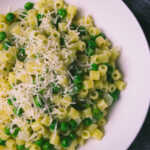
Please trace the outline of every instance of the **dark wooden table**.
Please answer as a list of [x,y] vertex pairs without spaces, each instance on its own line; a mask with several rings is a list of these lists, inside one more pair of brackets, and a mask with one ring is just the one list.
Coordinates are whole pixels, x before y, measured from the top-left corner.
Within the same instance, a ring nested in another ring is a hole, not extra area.
[[[123,0],[135,15],[141,25],[146,36],[150,47],[150,0]],[[137,137],[128,150],[150,150],[150,108],[149,111],[147,115],[147,117],[143,126],[140,132]],[[148,69],[150,69],[149,67]]]

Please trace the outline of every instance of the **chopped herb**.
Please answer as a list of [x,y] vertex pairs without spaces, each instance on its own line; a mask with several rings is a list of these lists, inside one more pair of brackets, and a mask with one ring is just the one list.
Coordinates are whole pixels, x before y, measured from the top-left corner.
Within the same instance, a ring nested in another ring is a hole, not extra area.
[[33,97],[34,103],[37,107],[42,108],[44,103],[43,102],[42,98],[41,97],[41,96],[36,95]]
[[3,48],[6,50],[10,49],[8,48],[12,46],[12,45],[10,41],[4,41],[3,44]]

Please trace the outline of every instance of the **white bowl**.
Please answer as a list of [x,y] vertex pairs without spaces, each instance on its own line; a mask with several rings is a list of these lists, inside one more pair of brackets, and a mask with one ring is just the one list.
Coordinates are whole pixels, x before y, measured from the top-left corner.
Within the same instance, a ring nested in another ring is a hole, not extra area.
[[[85,146],[80,149],[83,150],[126,150],[136,136],[142,125],[146,115],[149,106],[149,102],[150,78],[150,55],[147,43],[143,33],[138,23],[135,18],[129,10],[123,3],[121,0],[67,0],[67,2],[77,5],[82,11],[84,15],[90,14],[94,17],[96,25],[103,29],[107,36],[113,41],[114,45],[120,46],[122,50],[120,59],[119,63],[124,74],[125,80],[127,82],[127,86],[126,90],[122,92],[120,100],[116,104],[113,109],[109,118],[108,124],[106,126],[105,138],[101,141],[90,140]],[[0,0],[0,12],[7,12],[9,7],[13,10],[17,8],[22,7],[27,0]]]

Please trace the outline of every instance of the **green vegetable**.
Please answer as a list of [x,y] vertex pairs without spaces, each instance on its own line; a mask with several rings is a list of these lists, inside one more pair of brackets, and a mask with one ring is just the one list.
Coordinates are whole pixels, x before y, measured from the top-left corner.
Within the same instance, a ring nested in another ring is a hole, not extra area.
[[68,137],[64,137],[61,141],[61,146],[65,148],[69,146],[70,146],[70,139]]
[[78,94],[81,89],[83,88],[83,84],[81,83],[76,85],[75,85],[72,90],[70,94],[73,95]]
[[41,137],[40,139],[34,142],[37,146],[41,147],[43,145],[44,141],[43,137],[42,139]]
[[65,41],[63,37],[60,37],[60,45],[63,46],[65,45]]
[[58,11],[58,13],[57,13],[62,19],[66,17],[67,13],[66,9],[62,8],[61,7]]
[[91,56],[94,55],[95,51],[95,50],[91,48],[87,48],[85,52],[87,56]]
[[10,105],[14,105],[13,104],[11,99],[7,99],[7,103]]
[[100,120],[103,116],[103,113],[97,108],[94,108],[92,114],[93,112],[93,116],[96,120]]
[[95,51],[96,46],[96,42],[93,40],[89,40],[87,43],[88,48],[94,49]]
[[24,6],[24,7],[27,11],[30,10],[34,7],[34,3],[30,2],[27,2]]
[[51,21],[52,25],[53,25],[57,28],[55,29],[58,29],[58,25],[61,21],[61,17],[59,16],[57,16],[57,18]]
[[92,122],[91,118],[86,118],[83,120],[83,124],[86,126],[88,126],[92,124]]
[[113,100],[116,101],[118,100],[120,95],[120,91],[117,89],[112,93],[109,94],[113,97]]
[[113,68],[110,64],[106,63],[103,64],[106,65],[108,69],[107,70],[107,78],[108,82],[113,83],[112,74],[114,69]]
[[97,35],[97,37],[101,36],[102,37],[105,39],[106,39],[106,37],[104,33],[99,33],[101,34]]
[[98,93],[99,94],[99,98],[103,98],[104,92],[102,90],[96,89],[96,90]]
[[97,71],[99,66],[98,65],[93,63],[92,65],[91,63],[91,70]]
[[68,131],[69,127],[67,122],[62,122],[60,125],[60,129],[63,133],[64,132]]
[[11,42],[9,41],[4,41],[3,44],[3,48],[6,50],[8,50],[10,46],[12,46]]
[[24,48],[20,48],[17,53],[17,59],[22,62],[26,59],[27,55],[26,56],[25,49]]
[[14,96],[13,101],[16,101],[16,98]]
[[19,126],[18,128],[17,126],[11,136],[14,138],[16,138],[17,137],[20,130]]
[[16,106],[13,110],[14,114],[15,114],[20,117],[21,117],[24,111],[22,108],[16,108]]
[[52,87],[52,93],[54,94],[58,94],[59,93],[61,89],[60,85],[53,83],[51,83]]
[[10,23],[12,23],[15,19],[15,15],[13,13],[9,12],[6,16],[6,21]]
[[54,150],[54,146],[47,141],[48,142],[45,142],[42,146],[42,150]]
[[45,89],[41,89],[39,92],[40,95],[43,95],[45,93]]
[[5,134],[9,136],[11,135],[10,128],[6,127],[4,129]]
[[36,84],[36,76],[35,75],[31,75],[32,79],[32,83],[35,84]]
[[43,15],[41,14],[37,14],[37,15],[38,27],[41,23],[41,19],[42,21]]
[[6,142],[4,139],[3,141],[0,137],[0,145],[4,146]]
[[49,127],[52,132],[55,128],[57,123],[57,121],[56,120],[53,120]]
[[22,108],[20,108],[17,110],[17,114],[19,117],[22,116],[22,115],[24,111]]
[[78,125],[76,121],[72,119],[69,121],[69,125],[71,129],[71,130],[75,130],[76,129]]
[[80,34],[80,36],[86,35],[87,31],[85,27],[84,26],[80,26],[78,29],[78,31]]
[[82,74],[82,72],[78,65],[77,66],[77,62],[74,61],[69,67],[69,69],[70,73],[74,76],[80,74]]
[[78,110],[81,111],[89,107],[91,105],[83,101],[76,101],[76,104],[72,104],[73,107]]
[[101,36],[102,37],[105,39],[106,39],[106,37],[104,33],[101,33],[95,36],[91,36],[91,40],[94,40],[95,41],[97,37]]
[[82,83],[82,79],[80,75],[77,75],[75,76],[73,81],[75,85],[77,85],[81,83]]
[[40,108],[43,107],[43,101],[41,97],[42,96],[35,95],[33,98],[35,105]]
[[25,18],[27,16],[27,12],[22,12],[22,14],[20,16],[21,18]]
[[71,132],[69,135],[69,137],[72,141],[73,140],[77,137],[75,133]]
[[70,27],[71,30],[76,30],[77,29],[77,25],[73,24],[71,24]]
[[16,149],[19,150],[26,150],[25,145],[16,145]]
[[5,32],[0,32],[0,42],[4,41],[5,40],[7,36]]

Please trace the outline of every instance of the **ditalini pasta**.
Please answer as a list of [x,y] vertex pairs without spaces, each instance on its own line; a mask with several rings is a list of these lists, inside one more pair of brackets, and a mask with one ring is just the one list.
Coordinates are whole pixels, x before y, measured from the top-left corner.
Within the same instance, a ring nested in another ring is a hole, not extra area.
[[113,47],[110,41],[100,29],[95,26],[91,16],[83,17],[77,17],[77,7],[66,3],[62,0],[40,0],[36,3],[28,2],[24,5],[24,9],[19,9],[13,12],[10,12],[5,15],[0,14],[0,150],[74,150],[79,146],[84,144],[89,138],[102,139],[104,135],[104,126],[106,123],[107,114],[111,105],[119,98],[120,91],[124,89],[126,85],[123,80],[123,76],[117,67],[116,62],[120,54],[117,48]]

